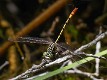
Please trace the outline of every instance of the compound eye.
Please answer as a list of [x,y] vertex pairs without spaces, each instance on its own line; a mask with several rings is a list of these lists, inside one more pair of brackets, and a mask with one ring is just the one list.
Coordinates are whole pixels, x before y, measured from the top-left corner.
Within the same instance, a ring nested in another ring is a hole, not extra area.
[[43,55],[44,58],[47,54],[47,52],[44,52]]

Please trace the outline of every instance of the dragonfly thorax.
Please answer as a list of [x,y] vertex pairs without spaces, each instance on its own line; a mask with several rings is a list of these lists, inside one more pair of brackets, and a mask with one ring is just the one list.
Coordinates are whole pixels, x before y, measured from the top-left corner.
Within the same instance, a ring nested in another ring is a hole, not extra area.
[[53,54],[48,52],[44,52],[43,55],[43,56],[45,59],[49,59],[53,57]]
[[53,43],[49,45],[47,51],[48,52],[44,52],[43,55],[44,58],[49,59],[53,57],[53,55],[54,43]]

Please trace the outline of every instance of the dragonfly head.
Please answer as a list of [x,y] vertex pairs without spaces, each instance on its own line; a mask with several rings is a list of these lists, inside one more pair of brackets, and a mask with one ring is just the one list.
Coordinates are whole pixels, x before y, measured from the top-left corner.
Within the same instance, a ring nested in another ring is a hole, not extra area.
[[44,58],[49,59],[53,57],[53,54],[48,52],[44,52],[43,55]]

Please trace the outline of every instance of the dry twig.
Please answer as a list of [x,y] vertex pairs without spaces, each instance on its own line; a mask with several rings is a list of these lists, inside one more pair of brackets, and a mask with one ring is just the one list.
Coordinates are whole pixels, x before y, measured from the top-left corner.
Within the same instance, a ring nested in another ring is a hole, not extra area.
[[[15,79],[13,80],[21,79],[28,78],[31,73],[37,72],[41,70],[51,66],[54,65],[64,62],[68,60],[74,56],[71,54],[69,55],[67,55],[61,58],[59,58],[52,62],[46,64],[44,60],[43,59],[40,65],[33,65],[30,69],[23,73],[14,78],[10,79],[12,80]],[[97,36],[94,40],[87,44],[82,46],[73,52],[76,54],[77,56],[79,52],[83,51],[83,50],[88,48],[95,44],[102,39],[107,35],[107,31]],[[69,50],[65,50],[67,51],[63,52],[63,54],[69,53]],[[92,77],[94,80],[93,76],[89,76]]]

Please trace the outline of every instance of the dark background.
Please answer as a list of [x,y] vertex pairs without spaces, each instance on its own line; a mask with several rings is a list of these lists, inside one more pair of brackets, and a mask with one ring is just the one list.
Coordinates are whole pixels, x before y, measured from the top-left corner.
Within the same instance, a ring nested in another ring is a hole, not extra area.
[[[63,33],[59,41],[64,43],[68,42],[72,49],[73,50],[74,50],[87,43],[94,39],[97,34],[98,36],[100,26],[102,26],[103,29],[102,30],[103,32],[106,31],[107,26],[107,1],[105,0],[74,0],[68,3],[56,13],[35,29],[25,36],[37,37],[50,38],[51,38],[54,42],[57,37],[64,23],[67,19],[71,11],[76,7],[78,7],[78,11],[77,12],[69,22],[66,29]],[[49,7],[58,0],[0,0],[0,47],[7,41],[10,36],[9,33],[11,33],[11,28],[14,32],[14,34],[15,34],[22,29],[30,22],[37,17],[42,13]],[[7,65],[1,70],[0,71],[0,79],[4,80],[17,75],[29,68],[35,63],[36,64],[40,63],[40,61],[42,58],[42,54],[45,50],[46,52],[47,47],[46,45],[38,44],[25,44],[26,45],[28,50],[28,54],[26,53],[26,49],[23,48],[24,44],[21,43],[21,45],[19,42],[19,46],[23,53],[24,57],[26,57],[26,60],[24,61],[21,58],[20,52],[15,45],[15,51],[13,47],[13,52],[10,51],[10,48],[6,49],[4,53],[0,56],[0,65],[4,64],[5,61],[9,61],[9,65]],[[60,21],[56,22],[55,28],[53,32],[52,33],[53,35],[48,34],[45,36],[41,36],[43,32],[48,32],[56,18],[60,19],[58,20]],[[107,38],[104,38],[102,41],[102,45],[101,50],[103,50],[107,48]],[[105,70],[107,70],[107,68],[103,68],[102,70],[101,68],[101,75],[106,78],[106,74]],[[85,51],[90,53],[94,51],[95,53],[95,46]],[[104,67],[107,66],[105,62],[103,60],[102,63]],[[27,65],[27,68],[25,69],[24,63],[25,61]],[[10,57],[14,54],[11,55],[11,53],[16,53],[13,55],[17,57]],[[78,79],[81,80],[80,74],[79,76],[78,74]],[[91,67],[90,70],[91,72],[93,69],[93,67]],[[56,76],[55,79],[57,78]]]

